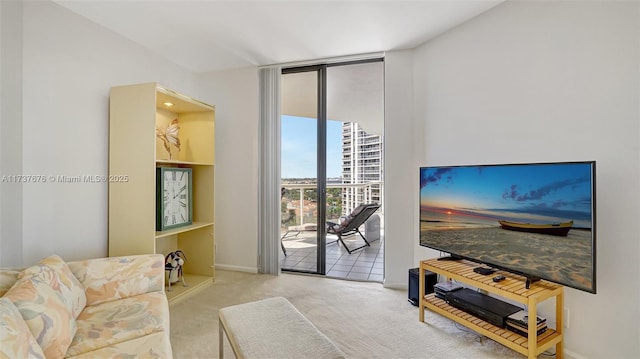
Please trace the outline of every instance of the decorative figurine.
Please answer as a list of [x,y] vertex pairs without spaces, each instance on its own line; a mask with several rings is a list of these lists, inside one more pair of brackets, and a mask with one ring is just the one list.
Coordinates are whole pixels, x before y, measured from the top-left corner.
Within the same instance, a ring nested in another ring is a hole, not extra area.
[[181,250],[176,250],[178,251],[168,253],[165,259],[165,271],[169,271],[168,287],[168,291],[172,291],[171,286],[172,283],[177,283],[180,279],[182,282],[184,287],[188,286],[184,278],[182,269],[186,259],[185,254]]
[[156,126],[156,136],[162,140],[165,148],[169,155],[169,159],[172,160],[172,154],[170,144],[172,144],[180,151],[179,129],[178,120],[176,117],[171,123],[164,131]]

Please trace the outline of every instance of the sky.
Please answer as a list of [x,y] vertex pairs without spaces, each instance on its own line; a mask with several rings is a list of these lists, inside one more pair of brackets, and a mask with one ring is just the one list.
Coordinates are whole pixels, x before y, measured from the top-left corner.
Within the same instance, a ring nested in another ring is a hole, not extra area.
[[[316,178],[317,127],[317,120],[309,118],[283,115],[281,122],[281,178]],[[341,177],[342,171],[342,121],[327,120],[327,177]]]
[[552,164],[488,166],[434,167],[421,169],[420,180],[421,208],[433,213],[448,214],[452,213],[461,216],[496,219],[519,220],[534,223],[543,223],[573,220],[580,226],[591,228],[592,192],[591,165],[587,163],[573,163],[571,164]]

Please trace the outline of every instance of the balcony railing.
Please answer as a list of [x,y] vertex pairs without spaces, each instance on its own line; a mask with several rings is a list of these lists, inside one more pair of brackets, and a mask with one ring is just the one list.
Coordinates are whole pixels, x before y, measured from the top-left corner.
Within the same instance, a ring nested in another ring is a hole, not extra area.
[[[327,183],[327,190],[338,188],[342,189],[339,199],[341,211],[338,214],[335,207],[331,210],[327,208],[327,216],[329,221],[337,221],[340,216],[350,213],[356,207],[361,204],[368,203],[383,198],[382,193],[383,185],[383,181],[371,181],[371,182],[355,184],[337,183]],[[310,183],[308,184],[282,184],[281,186],[288,191],[286,209],[295,211],[295,222],[293,222],[288,213],[283,213],[283,226],[294,225],[301,225],[307,223],[316,223],[317,219],[316,184]],[[345,192],[349,193],[346,201],[344,197]],[[330,202],[330,198],[328,198],[327,205],[329,208]],[[382,205],[378,213],[382,214]],[[305,193],[310,194],[305,197]]]

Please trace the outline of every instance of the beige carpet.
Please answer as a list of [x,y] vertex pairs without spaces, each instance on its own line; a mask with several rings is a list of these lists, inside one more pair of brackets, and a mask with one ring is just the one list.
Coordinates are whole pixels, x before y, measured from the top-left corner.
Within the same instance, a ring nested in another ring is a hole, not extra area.
[[[171,340],[175,358],[218,358],[218,310],[223,307],[275,296],[284,296],[351,358],[435,358],[439,359],[460,358],[523,358],[525,357],[501,345],[432,312],[425,311],[425,324],[418,321],[418,309],[407,302],[407,291],[386,289],[380,284],[289,274],[278,276],[260,275],[228,271],[217,271],[215,284],[194,296],[171,307]],[[225,342],[225,357],[234,358],[229,345]],[[277,352],[272,356],[277,359]]]

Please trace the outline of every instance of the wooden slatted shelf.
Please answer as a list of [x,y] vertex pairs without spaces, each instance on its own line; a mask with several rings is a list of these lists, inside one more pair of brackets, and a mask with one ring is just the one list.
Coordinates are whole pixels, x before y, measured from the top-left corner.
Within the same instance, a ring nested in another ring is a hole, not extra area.
[[[545,281],[534,282],[529,289],[525,288],[525,278],[503,271],[499,271],[492,275],[482,275],[472,271],[479,264],[468,261],[439,261],[435,259],[420,262],[420,293],[424,293],[424,271],[427,270],[500,296],[524,304],[528,307],[529,323],[529,336],[523,336],[511,331],[496,326],[450,305],[443,300],[431,294],[423,297],[419,304],[419,320],[424,322],[424,309],[426,308],[457,322],[506,346],[532,359],[551,347],[556,345],[556,358],[562,359],[563,355],[562,311],[563,305],[563,287],[553,283]],[[556,329],[549,328],[543,333],[537,336],[535,319],[537,315],[537,304],[554,296],[556,300]],[[497,283],[492,281],[493,275],[503,274],[507,279]]]

